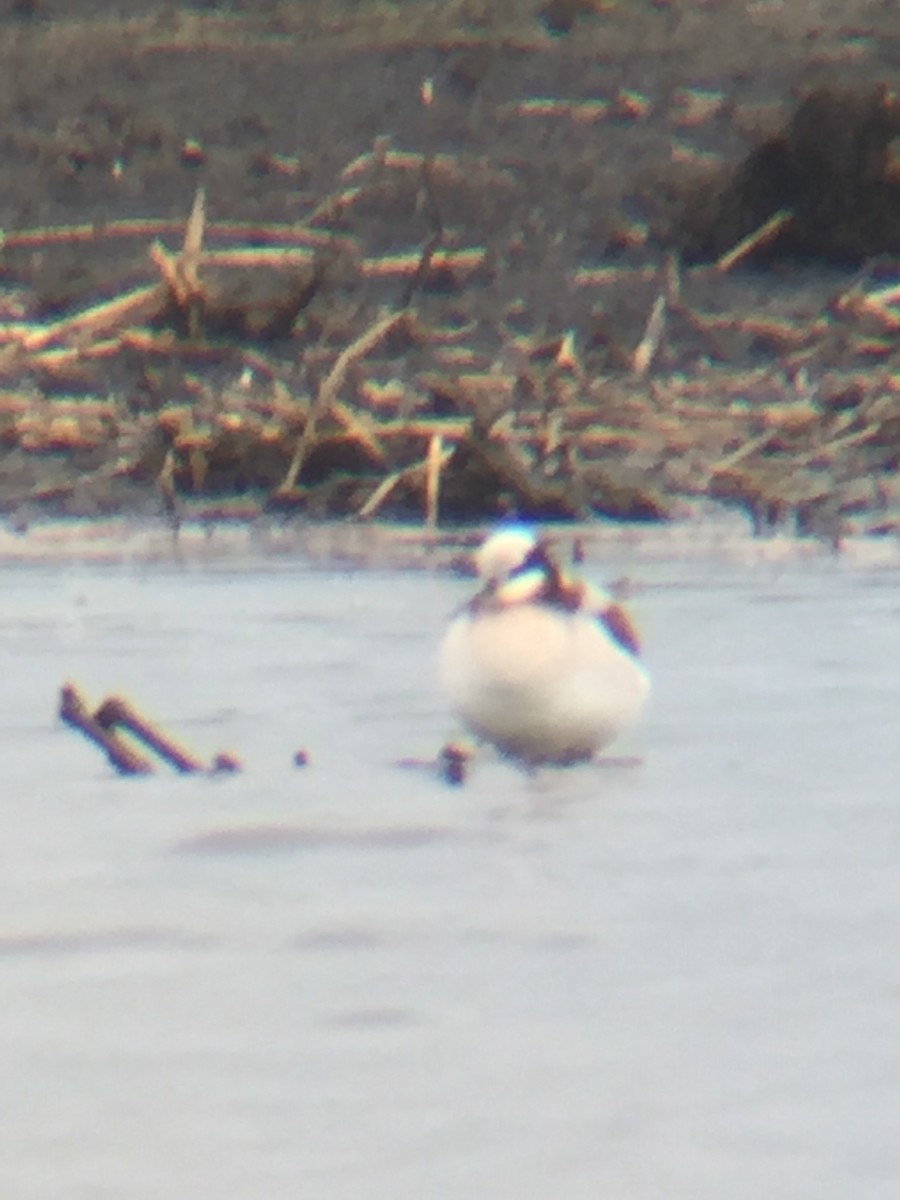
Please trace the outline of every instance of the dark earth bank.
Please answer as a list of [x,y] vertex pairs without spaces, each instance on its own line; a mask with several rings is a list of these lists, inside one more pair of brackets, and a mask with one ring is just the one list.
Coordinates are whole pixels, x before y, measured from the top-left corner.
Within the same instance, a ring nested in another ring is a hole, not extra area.
[[[189,499],[314,513],[411,516],[432,503],[441,519],[479,519],[512,508],[546,518],[609,514],[654,521],[711,499],[745,506],[758,526],[785,520],[835,539],[846,529],[893,533],[900,418],[897,408],[893,258],[900,244],[897,77],[900,37],[895,5],[888,2],[504,0],[266,2],[134,5],[15,0],[0,15],[2,294],[0,505],[22,522],[47,509],[72,513],[180,507]],[[242,268],[201,261],[192,288],[171,291],[140,315],[99,331],[70,326],[36,340],[33,332],[162,277],[148,253],[155,239],[176,253],[199,187],[206,196],[203,250],[292,247],[303,254]],[[333,375],[339,354],[391,312],[406,315]]]

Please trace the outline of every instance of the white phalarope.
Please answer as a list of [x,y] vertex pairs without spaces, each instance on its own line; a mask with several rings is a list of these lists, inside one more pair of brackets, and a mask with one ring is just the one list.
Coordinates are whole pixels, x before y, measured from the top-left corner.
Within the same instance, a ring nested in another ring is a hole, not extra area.
[[503,754],[530,766],[546,763],[565,765],[585,760],[614,740],[638,715],[649,693],[649,678],[640,661],[638,637],[624,608],[600,590],[566,577],[549,553],[548,547],[528,527],[514,524],[490,535],[475,556],[482,588],[452,620],[440,648],[440,678],[458,716],[475,736],[492,744]]

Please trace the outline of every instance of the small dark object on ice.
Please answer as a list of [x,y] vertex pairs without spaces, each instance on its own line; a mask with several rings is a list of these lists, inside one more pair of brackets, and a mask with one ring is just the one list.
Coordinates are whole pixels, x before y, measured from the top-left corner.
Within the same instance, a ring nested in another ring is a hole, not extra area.
[[441,750],[438,757],[438,767],[440,776],[442,780],[452,786],[460,786],[465,783],[467,765],[470,755],[465,748],[455,743],[447,743]]
[[243,769],[242,765],[237,756],[230,752],[223,752],[215,754],[210,770],[212,774],[240,773]]

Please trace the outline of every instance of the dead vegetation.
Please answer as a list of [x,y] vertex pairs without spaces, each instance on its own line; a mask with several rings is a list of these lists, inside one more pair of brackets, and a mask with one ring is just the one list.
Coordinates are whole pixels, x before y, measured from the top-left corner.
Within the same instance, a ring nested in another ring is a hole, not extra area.
[[180,774],[210,774],[235,773],[242,769],[240,761],[232,752],[217,752],[209,766],[182,746],[123,697],[110,696],[94,709],[79,688],[68,682],[60,688],[59,715],[62,722],[81,734],[104,753],[112,768],[122,776],[136,776],[152,774],[158,761]]
[[[732,268],[739,253],[683,273],[673,258],[658,272],[642,335],[633,346],[609,347],[599,325],[593,344],[580,344],[571,332],[539,340],[510,331],[500,356],[478,349],[473,327],[430,324],[416,302],[433,282],[461,289],[490,266],[483,247],[447,247],[441,223],[418,253],[370,257],[320,221],[293,228],[256,228],[250,241],[212,249],[201,190],[175,252],[154,239],[148,253],[159,279],[55,321],[0,323],[0,424],[8,511],[49,502],[65,512],[120,507],[122,484],[148,487],[177,523],[186,504],[202,500],[212,512],[250,514],[273,508],[317,515],[417,516],[426,521],[479,519],[509,511],[547,520],[605,514],[629,520],[661,520],[705,498],[740,504],[760,529],[790,516],[800,529],[836,540],[864,514],[869,530],[895,528],[900,409],[892,361],[900,314],[900,283],[862,277],[810,321],[798,323],[761,313],[715,313],[690,300],[708,274]],[[65,396],[65,380],[101,381],[113,359],[138,359],[149,378],[155,362],[178,363],[190,400],[170,401],[162,390],[129,403],[121,397]],[[303,325],[303,317],[337,262],[359,280],[393,278],[403,302],[381,311],[352,307],[340,322]],[[304,388],[290,385],[297,375],[265,346],[292,336],[317,382]],[[8,480],[10,464],[52,459],[59,467],[17,493]],[[747,371],[729,367],[729,345],[749,340],[767,346],[767,364]],[[685,344],[706,348],[689,373],[679,370]],[[574,287],[608,286],[608,270],[601,281],[587,274],[571,280]],[[82,233],[58,229],[42,234],[50,245]],[[424,167],[424,160],[397,154],[394,168]],[[130,223],[129,237],[155,232],[151,224]],[[25,378],[43,381],[44,395],[21,385]],[[247,279],[266,278],[256,296]],[[103,235],[125,236],[112,224]],[[227,381],[211,382],[216,367]]]
[[[719,169],[718,178],[692,190],[678,220],[678,237],[689,259],[706,259],[731,256],[737,244],[741,260],[765,261],[795,257],[853,265],[873,256],[900,254],[900,103],[885,85],[866,88],[818,87],[803,99],[782,129],[759,141],[737,167]],[[729,267],[738,259],[726,258]]]
[[[0,505],[22,519],[41,506],[72,514],[160,506],[178,523],[187,510],[244,517],[272,509],[321,516],[417,518],[427,522],[480,520],[510,511],[545,520],[604,514],[627,520],[662,520],[710,500],[740,505],[760,530],[783,520],[836,542],[847,531],[886,532],[900,528],[896,480],[900,449],[896,341],[900,318],[900,274],[882,258],[814,306],[724,305],[717,285],[746,268],[808,258],[857,263],[900,246],[900,193],[894,159],[898,105],[883,88],[811,92],[780,130],[760,140],[738,166],[692,167],[695,183],[681,191],[681,219],[664,231],[618,216],[605,255],[542,277],[587,315],[571,326],[537,317],[526,299],[493,288],[515,262],[529,264],[533,226],[476,241],[466,233],[519,204],[523,183],[510,161],[463,153],[407,151],[383,136],[345,166],[335,187],[295,222],[209,220],[202,187],[186,222],[135,219],[7,232],[3,252],[51,258],[86,243],[95,254],[122,242],[148,248],[143,279],[95,304],[32,315],[10,308],[0,321]],[[502,121],[557,121],[580,126],[645,120],[652,106],[641,92],[616,86],[606,98],[529,97],[500,111]],[[671,98],[672,121],[691,130],[719,117],[724,98],[699,88],[679,88]],[[407,216],[414,234],[407,249],[378,249],[380,220],[398,227]],[[595,5],[544,6],[553,23],[587,20]],[[299,160],[283,157],[266,167],[280,176],[301,171]],[[419,103],[434,101],[425,78]]]

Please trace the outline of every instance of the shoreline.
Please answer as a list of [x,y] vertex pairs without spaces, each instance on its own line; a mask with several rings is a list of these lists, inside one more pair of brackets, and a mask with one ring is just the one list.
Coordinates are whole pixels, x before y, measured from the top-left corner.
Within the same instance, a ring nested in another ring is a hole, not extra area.
[[[177,531],[164,522],[123,516],[114,518],[41,520],[20,531],[0,527],[0,569],[32,565],[181,566],[268,569],[297,564],[352,570],[429,570],[466,572],[468,556],[489,525],[432,531],[416,525],[327,521],[319,523],[270,520],[218,522],[187,521]],[[779,531],[757,536],[746,521],[734,514],[715,514],[664,524],[627,525],[610,522],[539,525],[561,547],[577,545],[590,569],[602,563],[604,556],[636,563],[719,563],[745,567],[808,563],[835,563],[854,569],[900,569],[900,538],[892,536],[849,536],[836,548],[820,539]]]

